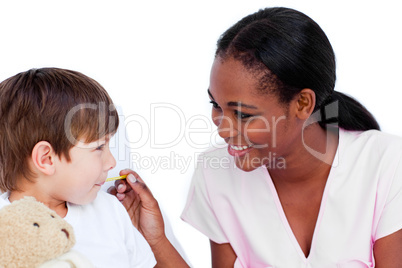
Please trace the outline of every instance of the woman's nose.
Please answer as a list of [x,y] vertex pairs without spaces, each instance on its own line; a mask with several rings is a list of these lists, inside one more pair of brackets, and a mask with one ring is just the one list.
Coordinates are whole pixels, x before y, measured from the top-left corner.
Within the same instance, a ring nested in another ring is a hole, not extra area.
[[218,117],[220,118],[214,118],[214,121],[215,123],[218,127],[218,132],[220,136],[224,139],[236,137],[239,133],[239,132],[233,121],[233,120],[226,116],[222,115]]

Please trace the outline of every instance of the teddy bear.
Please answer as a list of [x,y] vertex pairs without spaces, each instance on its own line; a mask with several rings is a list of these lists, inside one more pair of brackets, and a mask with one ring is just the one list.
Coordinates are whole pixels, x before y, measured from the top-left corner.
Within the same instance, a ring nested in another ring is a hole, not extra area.
[[93,267],[89,261],[77,252],[71,250],[75,243],[75,238],[72,226],[52,210],[32,197],[26,197],[3,207],[0,211],[0,268],[27,268],[38,267],[42,268],[61,267],[88,268]]

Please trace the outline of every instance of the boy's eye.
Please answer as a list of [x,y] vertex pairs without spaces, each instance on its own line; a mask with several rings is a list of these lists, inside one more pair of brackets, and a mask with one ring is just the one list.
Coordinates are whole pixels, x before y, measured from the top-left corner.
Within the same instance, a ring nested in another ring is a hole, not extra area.
[[210,102],[212,105],[214,109],[220,109],[219,105],[214,101],[212,99]]
[[98,150],[103,150],[105,145],[106,144],[103,144],[99,146],[95,149]]
[[234,112],[236,116],[240,119],[246,119],[251,117],[254,116],[246,113],[243,113],[239,111],[237,111],[235,110]]

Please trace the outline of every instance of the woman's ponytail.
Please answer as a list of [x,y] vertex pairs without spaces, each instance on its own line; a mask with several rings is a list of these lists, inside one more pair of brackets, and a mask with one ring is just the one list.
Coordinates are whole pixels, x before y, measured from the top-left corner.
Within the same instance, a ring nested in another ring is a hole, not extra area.
[[[346,130],[357,131],[364,131],[373,129],[380,130],[380,126],[371,113],[359,102],[353,98],[343,93],[336,91],[335,90],[327,103],[332,103],[337,102],[337,122],[339,127]],[[320,122],[320,125],[325,128],[327,124],[324,122]],[[326,104],[321,106],[321,110],[325,109]]]

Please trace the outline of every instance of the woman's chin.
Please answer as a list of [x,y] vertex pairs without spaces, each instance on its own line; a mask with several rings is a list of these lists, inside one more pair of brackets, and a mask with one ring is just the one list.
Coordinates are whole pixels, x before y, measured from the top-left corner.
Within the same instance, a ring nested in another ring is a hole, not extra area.
[[262,164],[258,165],[251,163],[253,162],[246,161],[243,159],[235,158],[235,163],[238,168],[246,172],[249,172],[254,170],[260,167],[261,165]]

